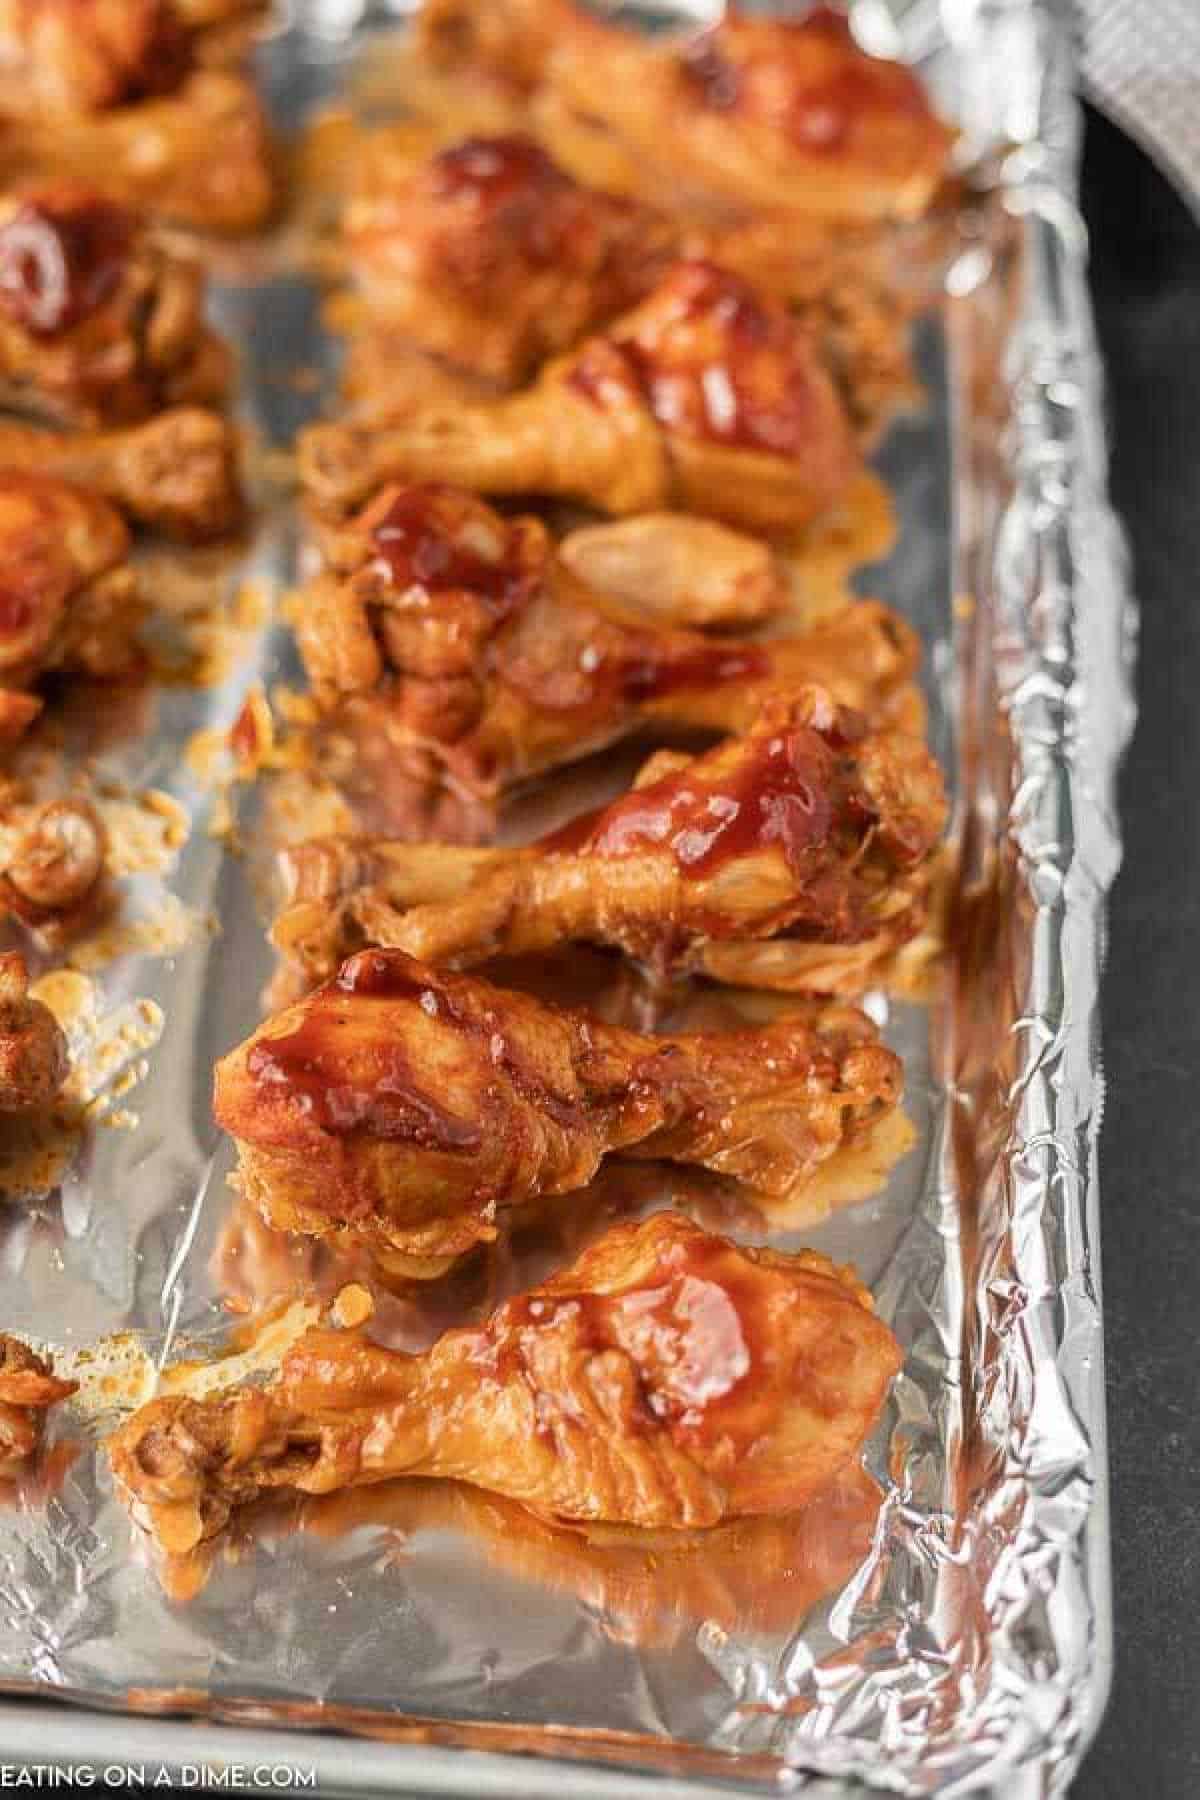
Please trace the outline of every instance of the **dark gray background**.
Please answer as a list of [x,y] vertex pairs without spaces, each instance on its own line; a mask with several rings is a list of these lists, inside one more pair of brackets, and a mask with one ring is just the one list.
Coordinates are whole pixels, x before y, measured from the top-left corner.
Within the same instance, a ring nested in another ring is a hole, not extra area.
[[1101,1732],[1074,1790],[1074,1800],[1195,1800],[1200,1794],[1200,1421],[1197,1344],[1200,1333],[1200,846],[1200,231],[1172,190],[1113,127],[1088,116],[1082,194],[1092,237],[1093,292],[1108,375],[1113,494],[1130,535],[1141,618],[1138,730],[1120,782],[1125,859],[1113,900],[1103,1014],[1108,1100],[1101,1145],[1102,1244],[1112,1478],[1117,1663],[1112,1698]]

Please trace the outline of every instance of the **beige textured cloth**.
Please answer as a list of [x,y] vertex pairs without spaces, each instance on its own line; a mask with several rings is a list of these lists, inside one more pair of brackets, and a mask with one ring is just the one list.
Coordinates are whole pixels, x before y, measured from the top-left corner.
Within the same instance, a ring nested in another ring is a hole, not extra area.
[[1083,38],[1082,74],[1087,96],[1123,127],[1176,184],[1192,208],[1200,217],[1200,0],[1079,0]]

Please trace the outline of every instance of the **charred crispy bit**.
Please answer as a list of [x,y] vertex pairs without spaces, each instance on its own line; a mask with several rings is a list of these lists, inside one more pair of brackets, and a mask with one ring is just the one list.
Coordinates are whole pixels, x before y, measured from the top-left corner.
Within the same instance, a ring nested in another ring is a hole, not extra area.
[[419,1357],[382,1349],[358,1331],[313,1327],[289,1350],[277,1379],[265,1389],[237,1389],[200,1401],[174,1396],[149,1402],[107,1442],[114,1476],[134,1515],[167,1551],[184,1552],[221,1530],[234,1510],[269,1488],[321,1493],[404,1475],[449,1478],[503,1493],[548,1517],[663,1530],[705,1528],[739,1517],[793,1511],[823,1489],[849,1464],[871,1428],[902,1359],[899,1345],[854,1274],[809,1251],[793,1255],[740,1247],[668,1212],[636,1225],[616,1227],[555,1278],[501,1305],[482,1326],[451,1331]]
[[301,473],[315,505],[337,515],[350,511],[387,482],[446,480],[492,495],[536,492],[583,500],[617,516],[668,507],[771,531],[795,528],[823,512],[841,495],[860,465],[853,434],[833,380],[808,332],[784,307],[710,262],[694,260],[675,264],[642,305],[546,368],[532,387],[494,402],[444,406],[377,429],[330,425],[312,427],[300,438]]
[[77,796],[32,806],[13,808],[0,816],[5,832],[7,859],[0,876],[0,919],[8,913],[34,932],[43,943],[54,945],[70,940],[100,920],[113,904],[114,892],[106,861],[107,833],[91,802]]
[[216,1067],[215,1116],[238,1143],[241,1189],[275,1226],[323,1236],[344,1230],[420,1259],[453,1258],[490,1239],[512,1210],[540,1196],[575,1193],[589,1182],[605,1157],[616,1153],[700,1165],[774,1195],[793,1194],[825,1159],[899,1101],[901,1067],[864,1014],[850,1006],[807,1005],[762,1029],[651,1038],[471,977],[440,972],[396,950],[368,950],[349,959],[332,982],[267,1022]]
[[468,138],[443,149],[415,169],[389,156],[390,138],[382,134],[367,142],[343,219],[343,243],[360,292],[371,311],[427,350],[508,385],[527,377],[549,356],[559,353],[642,298],[670,257],[673,231],[667,222],[633,202],[585,188],[571,179],[532,139],[518,134]]
[[229,353],[205,322],[203,274],[198,264],[173,252],[130,211],[83,184],[63,180],[0,197],[0,402],[59,422],[87,426],[134,422],[173,404],[218,402],[224,397],[230,373]]
[[[106,501],[90,493],[49,478],[0,470],[0,695],[18,697],[45,674],[62,670],[102,677],[121,675],[137,662],[135,632],[141,609],[136,577],[129,562],[130,537],[121,517]],[[36,712],[36,700],[24,722]]]
[[[768,694],[814,682],[827,686],[837,700],[878,718],[911,708],[919,643],[908,625],[879,602],[861,602],[789,639],[734,644],[653,623],[582,584],[554,551],[544,527],[534,517],[503,518],[482,501],[458,489],[423,485],[387,488],[347,529],[326,539],[333,570],[314,579],[303,596],[297,627],[300,649],[319,702],[326,711],[349,710],[397,748],[414,743],[441,760],[449,781],[475,793],[494,794],[522,779],[577,758],[651,723],[731,733],[748,727]],[[674,549],[663,610],[683,612],[689,580],[701,614],[722,577],[720,561],[709,564],[709,539],[659,520],[630,521],[621,546],[607,545],[628,589],[640,565],[647,583]],[[772,591],[773,569],[755,558],[750,591]],[[603,574],[604,550],[594,537],[582,552]],[[745,570],[743,551],[727,560]]]
[[813,688],[795,698],[771,700],[750,732],[695,758],[660,752],[629,793],[530,847],[477,849],[356,839],[316,840],[283,853],[293,898],[274,926],[273,941],[313,979],[323,979],[346,952],[365,942],[399,947],[434,964],[470,965],[497,955],[537,953],[577,941],[614,945],[658,968],[707,974],[717,979],[782,990],[859,992],[886,973],[890,961],[925,923],[933,859],[947,817],[943,785],[936,763],[918,738],[890,730],[873,731]]
[[[27,969],[19,954],[0,952],[0,1116],[42,1111],[52,1105],[66,1080],[69,1066],[66,1038],[53,1014],[43,1003],[29,995]],[[3,1430],[0,1426],[0,1448],[3,1442]]]
[[237,441],[229,420],[200,408],[182,407],[163,412],[145,423],[103,431],[55,432],[24,424],[0,423],[0,469],[11,468],[89,489],[106,498],[134,523],[192,542],[226,535],[240,523],[242,506],[237,474]]
[[0,1333],[0,1476],[13,1476],[35,1455],[41,1444],[48,1408],[75,1393],[78,1383],[55,1377],[51,1360],[36,1353],[21,1340],[6,1333]]
[[928,207],[944,176],[954,135],[934,114],[927,94],[911,69],[861,50],[842,11],[817,4],[800,18],[752,16],[730,5],[709,29],[649,40],[558,0],[426,0],[417,37],[426,62],[448,80],[502,88],[505,82],[528,98],[550,101],[542,116],[556,144],[646,190],[663,191],[674,181],[691,200],[840,220],[917,216]]

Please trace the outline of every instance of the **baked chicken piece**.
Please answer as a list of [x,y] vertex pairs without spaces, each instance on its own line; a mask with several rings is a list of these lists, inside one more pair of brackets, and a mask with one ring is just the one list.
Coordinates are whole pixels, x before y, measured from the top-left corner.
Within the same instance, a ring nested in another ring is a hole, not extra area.
[[756,17],[729,5],[708,29],[654,38],[616,26],[559,0],[427,0],[419,19],[418,51],[450,91],[471,82],[526,96],[542,131],[579,174],[597,173],[636,192],[675,192],[695,203],[734,209],[767,209],[836,221],[913,218],[927,209],[945,175],[954,134],[935,114],[919,78],[903,64],[868,54],[857,44],[843,11],[817,4],[800,17]]
[[282,852],[292,898],[275,923],[272,940],[311,979],[324,979],[344,954],[365,942],[400,948],[433,964],[470,965],[498,955],[540,953],[575,941],[615,946],[656,968],[766,989],[860,992],[877,979],[926,922],[934,855],[945,825],[946,803],[939,769],[921,741],[901,732],[868,729],[818,690],[768,702],[753,729],[695,758],[665,752],[653,757],[630,792],[528,848],[475,848],[366,839],[318,839]]
[[371,313],[431,352],[509,386],[527,377],[543,362],[641,300],[671,256],[673,232],[668,222],[630,201],[585,188],[571,179],[532,138],[518,134],[466,138],[412,167],[410,156],[391,156],[391,134],[375,133],[364,146],[343,216],[342,242],[360,293]]
[[414,1258],[414,1273],[440,1273],[450,1260],[495,1237],[506,1214],[541,1196],[574,1193],[590,1182],[605,1157],[616,1153],[696,1164],[776,1196],[794,1193],[819,1164],[900,1100],[902,1066],[858,1009],[811,1004],[759,1030],[652,1037],[613,1026],[586,1012],[563,1009],[472,977],[438,971],[398,950],[365,950],[346,960],[335,979],[268,1021],[216,1066],[215,1119],[238,1143],[240,1189],[274,1226],[320,1236],[342,1232]]
[[108,838],[102,821],[91,803],[78,795],[41,803],[0,808],[0,920],[7,916],[18,920],[46,946],[58,946],[88,929],[109,911],[116,894],[107,862]]
[[390,480],[446,481],[489,494],[539,493],[581,500],[614,515],[673,508],[769,531],[801,526],[835,503],[861,465],[853,434],[835,386],[808,331],[783,308],[716,264],[694,260],[675,264],[642,305],[546,368],[532,387],[494,402],[450,404],[377,429],[328,424],[310,427],[298,441],[302,478],[316,506],[336,515],[350,511]]
[[67,424],[89,426],[134,422],[177,403],[220,404],[232,373],[229,352],[204,319],[204,279],[199,264],[168,249],[132,212],[80,183],[62,181],[0,197],[0,404]]
[[28,691],[43,675],[63,670],[107,678],[127,672],[139,659],[134,636],[141,610],[137,581],[129,560],[131,538],[120,516],[105,499],[50,478],[0,470],[0,698],[25,698],[31,704],[13,709],[9,735],[35,715],[41,702]]
[[[519,133],[462,139],[416,161],[404,128],[381,128],[368,136],[355,161],[356,175],[343,214],[342,244],[362,308],[347,347],[346,390],[363,417],[408,417],[441,366],[507,389],[529,379],[545,360],[568,349],[645,297],[679,256],[705,256],[797,310],[830,362],[845,406],[859,431],[870,437],[917,390],[906,343],[908,322],[895,280],[886,280],[877,247],[831,242],[825,230],[767,218],[735,226],[689,224],[641,202],[578,183],[530,137]],[[441,360],[423,380],[412,349]]]
[[558,545],[559,558],[582,585],[618,603],[623,610],[662,625],[709,630],[748,629],[786,610],[790,600],[787,581],[768,545],[757,539],[710,520],[669,513],[646,513],[635,517],[579,527],[567,533]]
[[[584,586],[555,552],[544,527],[534,517],[503,518],[482,501],[457,489],[422,485],[386,488],[346,531],[326,537],[332,570],[314,579],[301,598],[295,626],[304,664],[322,709],[349,715],[397,748],[416,746],[453,786],[492,796],[527,777],[573,760],[651,723],[721,732],[738,732],[751,724],[767,694],[813,682],[874,718],[912,708],[919,641],[900,617],[878,602],[855,603],[793,638],[737,644],[652,624]],[[633,585],[628,563],[639,554],[648,577],[669,533],[640,520],[627,523],[625,584]],[[699,597],[715,577],[704,561],[708,541],[676,536]],[[674,608],[686,581],[676,568]]]
[[238,7],[221,2],[214,7],[178,6],[163,0],[0,0],[0,120],[9,126],[8,156],[18,168],[74,176],[98,184],[106,194],[203,230],[240,232],[260,225],[274,202],[274,179],[266,123],[252,84],[239,73],[201,67],[205,31],[228,21]]
[[36,1454],[41,1445],[48,1408],[75,1393],[78,1383],[55,1376],[51,1359],[39,1355],[21,1340],[6,1333],[0,1333],[0,1477],[10,1477],[18,1473]]
[[201,1400],[167,1395],[140,1408],[106,1443],[116,1482],[134,1516],[168,1552],[184,1553],[221,1530],[236,1509],[271,1488],[318,1494],[404,1475],[455,1479],[506,1495],[547,1517],[663,1530],[707,1528],[738,1517],[793,1511],[819,1493],[850,1463],[874,1423],[903,1354],[854,1274],[809,1251],[791,1255],[741,1247],[668,1212],[610,1232],[555,1278],[502,1304],[481,1326],[450,1331],[416,1357],[375,1346],[358,1330],[312,1327],[288,1351],[277,1378],[268,1387],[235,1389]]
[[[19,953],[0,953],[0,1119],[15,1114],[43,1111],[54,1103],[66,1079],[69,1068],[67,1041],[57,1020],[45,1004],[29,995],[27,968]],[[3,1389],[4,1364],[0,1361],[0,1394]],[[3,1426],[0,1422],[0,1453],[4,1446]]]
[[134,523],[186,541],[201,541],[229,534],[242,519],[242,504],[237,475],[237,439],[228,419],[201,408],[181,407],[168,410],[145,422],[99,431],[52,431],[29,425],[0,421],[0,469],[11,469],[88,489],[105,498]]

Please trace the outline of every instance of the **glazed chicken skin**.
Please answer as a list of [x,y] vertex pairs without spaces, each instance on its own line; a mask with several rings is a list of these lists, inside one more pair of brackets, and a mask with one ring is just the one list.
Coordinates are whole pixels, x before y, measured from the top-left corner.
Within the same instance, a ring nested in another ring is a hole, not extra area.
[[[768,693],[806,683],[824,683],[838,700],[878,717],[912,708],[919,641],[904,621],[877,602],[861,602],[825,619],[795,638],[736,644],[650,623],[583,586],[553,548],[541,522],[527,516],[506,520],[472,495],[442,486],[387,487],[347,530],[326,540],[334,572],[317,577],[304,593],[296,624],[299,646],[318,703],[326,712],[347,711],[396,746],[415,745],[458,787],[488,796],[652,724],[732,733],[750,725]],[[627,523],[649,569],[668,532],[637,531],[643,520]],[[697,590],[704,589],[706,538],[694,545]]]
[[265,119],[251,84],[238,72],[204,67],[206,39],[246,10],[238,0],[216,0],[216,5],[175,5],[169,0],[7,0],[0,0],[0,121],[9,125],[8,157],[23,171],[66,175],[96,182],[112,197],[206,231],[245,231],[263,222],[274,201],[274,175]]
[[199,1401],[170,1395],[142,1407],[107,1443],[116,1482],[134,1516],[168,1552],[183,1553],[220,1531],[236,1509],[270,1488],[320,1494],[404,1475],[455,1479],[506,1495],[546,1517],[663,1530],[705,1529],[735,1518],[793,1511],[822,1490],[849,1464],[873,1425],[903,1357],[854,1274],[809,1251],[793,1255],[740,1247],[668,1212],[615,1228],[555,1278],[501,1305],[482,1326],[451,1331],[419,1357],[382,1349],[358,1331],[313,1327],[288,1351],[276,1381],[264,1389],[237,1389]]
[[916,388],[907,348],[907,321],[893,282],[886,282],[863,245],[833,247],[825,232],[803,231],[794,222],[758,221],[736,226],[698,225],[574,180],[530,135],[470,136],[415,162],[406,130],[382,128],[370,134],[355,160],[356,175],[344,211],[341,242],[362,310],[347,346],[346,388],[358,415],[379,420],[404,417],[415,410],[413,349],[505,390],[527,381],[547,358],[563,352],[644,298],[680,256],[704,256],[797,310],[831,364],[844,403],[859,434],[871,438]]
[[[60,1025],[46,1005],[29,995],[26,965],[18,953],[0,953],[0,1121],[14,1115],[45,1111],[56,1100],[69,1072],[68,1046]],[[0,1422],[0,1455],[4,1446],[4,1430]],[[2,1390],[3,1366],[0,1362],[0,1386]]]
[[48,1409],[73,1394],[79,1384],[55,1376],[50,1359],[39,1355],[21,1340],[6,1333],[0,1333],[0,1477],[14,1477],[35,1456],[42,1443]]
[[0,921],[9,916],[27,928],[44,947],[55,948],[76,938],[103,918],[114,904],[115,892],[107,861],[109,839],[101,818],[87,799],[74,794],[43,803],[0,807]]
[[729,6],[707,30],[657,39],[612,25],[560,0],[427,0],[418,18],[417,56],[441,82],[426,83],[429,107],[445,114],[472,82],[508,98],[515,114],[532,112],[539,131],[577,174],[637,193],[681,192],[691,204],[734,210],[763,209],[839,222],[918,217],[929,205],[945,175],[954,134],[936,116],[918,79],[908,67],[862,51],[843,12],[818,4],[800,17],[756,17]]
[[933,857],[946,821],[945,795],[938,767],[919,739],[894,731],[871,731],[817,689],[768,703],[752,730],[696,758],[660,752],[630,792],[528,848],[478,848],[351,838],[315,840],[282,853],[292,897],[271,932],[274,943],[310,980],[324,978],[346,952],[365,942],[398,947],[435,964],[470,965],[495,956],[542,953],[576,941],[615,946],[663,973],[700,973],[737,984],[792,991],[862,992],[925,924]]
[[132,212],[80,183],[61,181],[0,197],[0,404],[69,425],[129,424],[177,403],[218,404],[225,398],[230,375],[230,353],[204,321],[204,279],[199,264],[173,253]]
[[180,407],[166,411],[143,423],[97,431],[50,431],[31,425],[0,421],[0,468],[70,484],[103,497],[132,523],[183,541],[202,541],[227,535],[241,522],[242,504],[237,471],[237,438],[229,420],[202,408]]
[[108,678],[128,671],[139,659],[134,635],[141,611],[137,581],[130,563],[130,536],[119,514],[106,501],[86,491],[52,479],[0,470],[0,725],[0,740],[4,737],[5,700],[9,702],[9,735],[15,735],[36,714],[41,702],[28,692],[42,675],[63,671]]
[[865,1015],[850,1007],[807,1007],[760,1030],[651,1038],[471,977],[436,970],[396,950],[366,950],[348,959],[332,982],[268,1021],[216,1066],[214,1110],[217,1123],[238,1141],[240,1189],[274,1226],[319,1235],[343,1231],[414,1258],[414,1273],[439,1273],[448,1261],[497,1236],[498,1222],[533,1199],[583,1189],[607,1155],[619,1153],[699,1165],[774,1195],[793,1194],[822,1161],[899,1101],[902,1070]]
[[487,494],[537,493],[579,500],[615,515],[670,508],[769,531],[795,530],[832,506],[861,466],[847,414],[809,333],[782,305],[760,296],[740,278],[701,259],[677,263],[639,307],[546,368],[532,388],[490,403],[449,403],[379,429],[334,425],[311,426],[298,442],[302,479],[316,507],[343,516],[389,481],[446,481]]
[[514,134],[462,139],[412,169],[406,158],[395,169],[387,135],[379,134],[365,146],[342,223],[342,242],[363,299],[373,316],[402,331],[428,351],[509,386],[528,376],[550,356],[569,348],[594,327],[626,311],[644,295],[670,255],[671,227],[639,205],[576,184],[530,137]]

